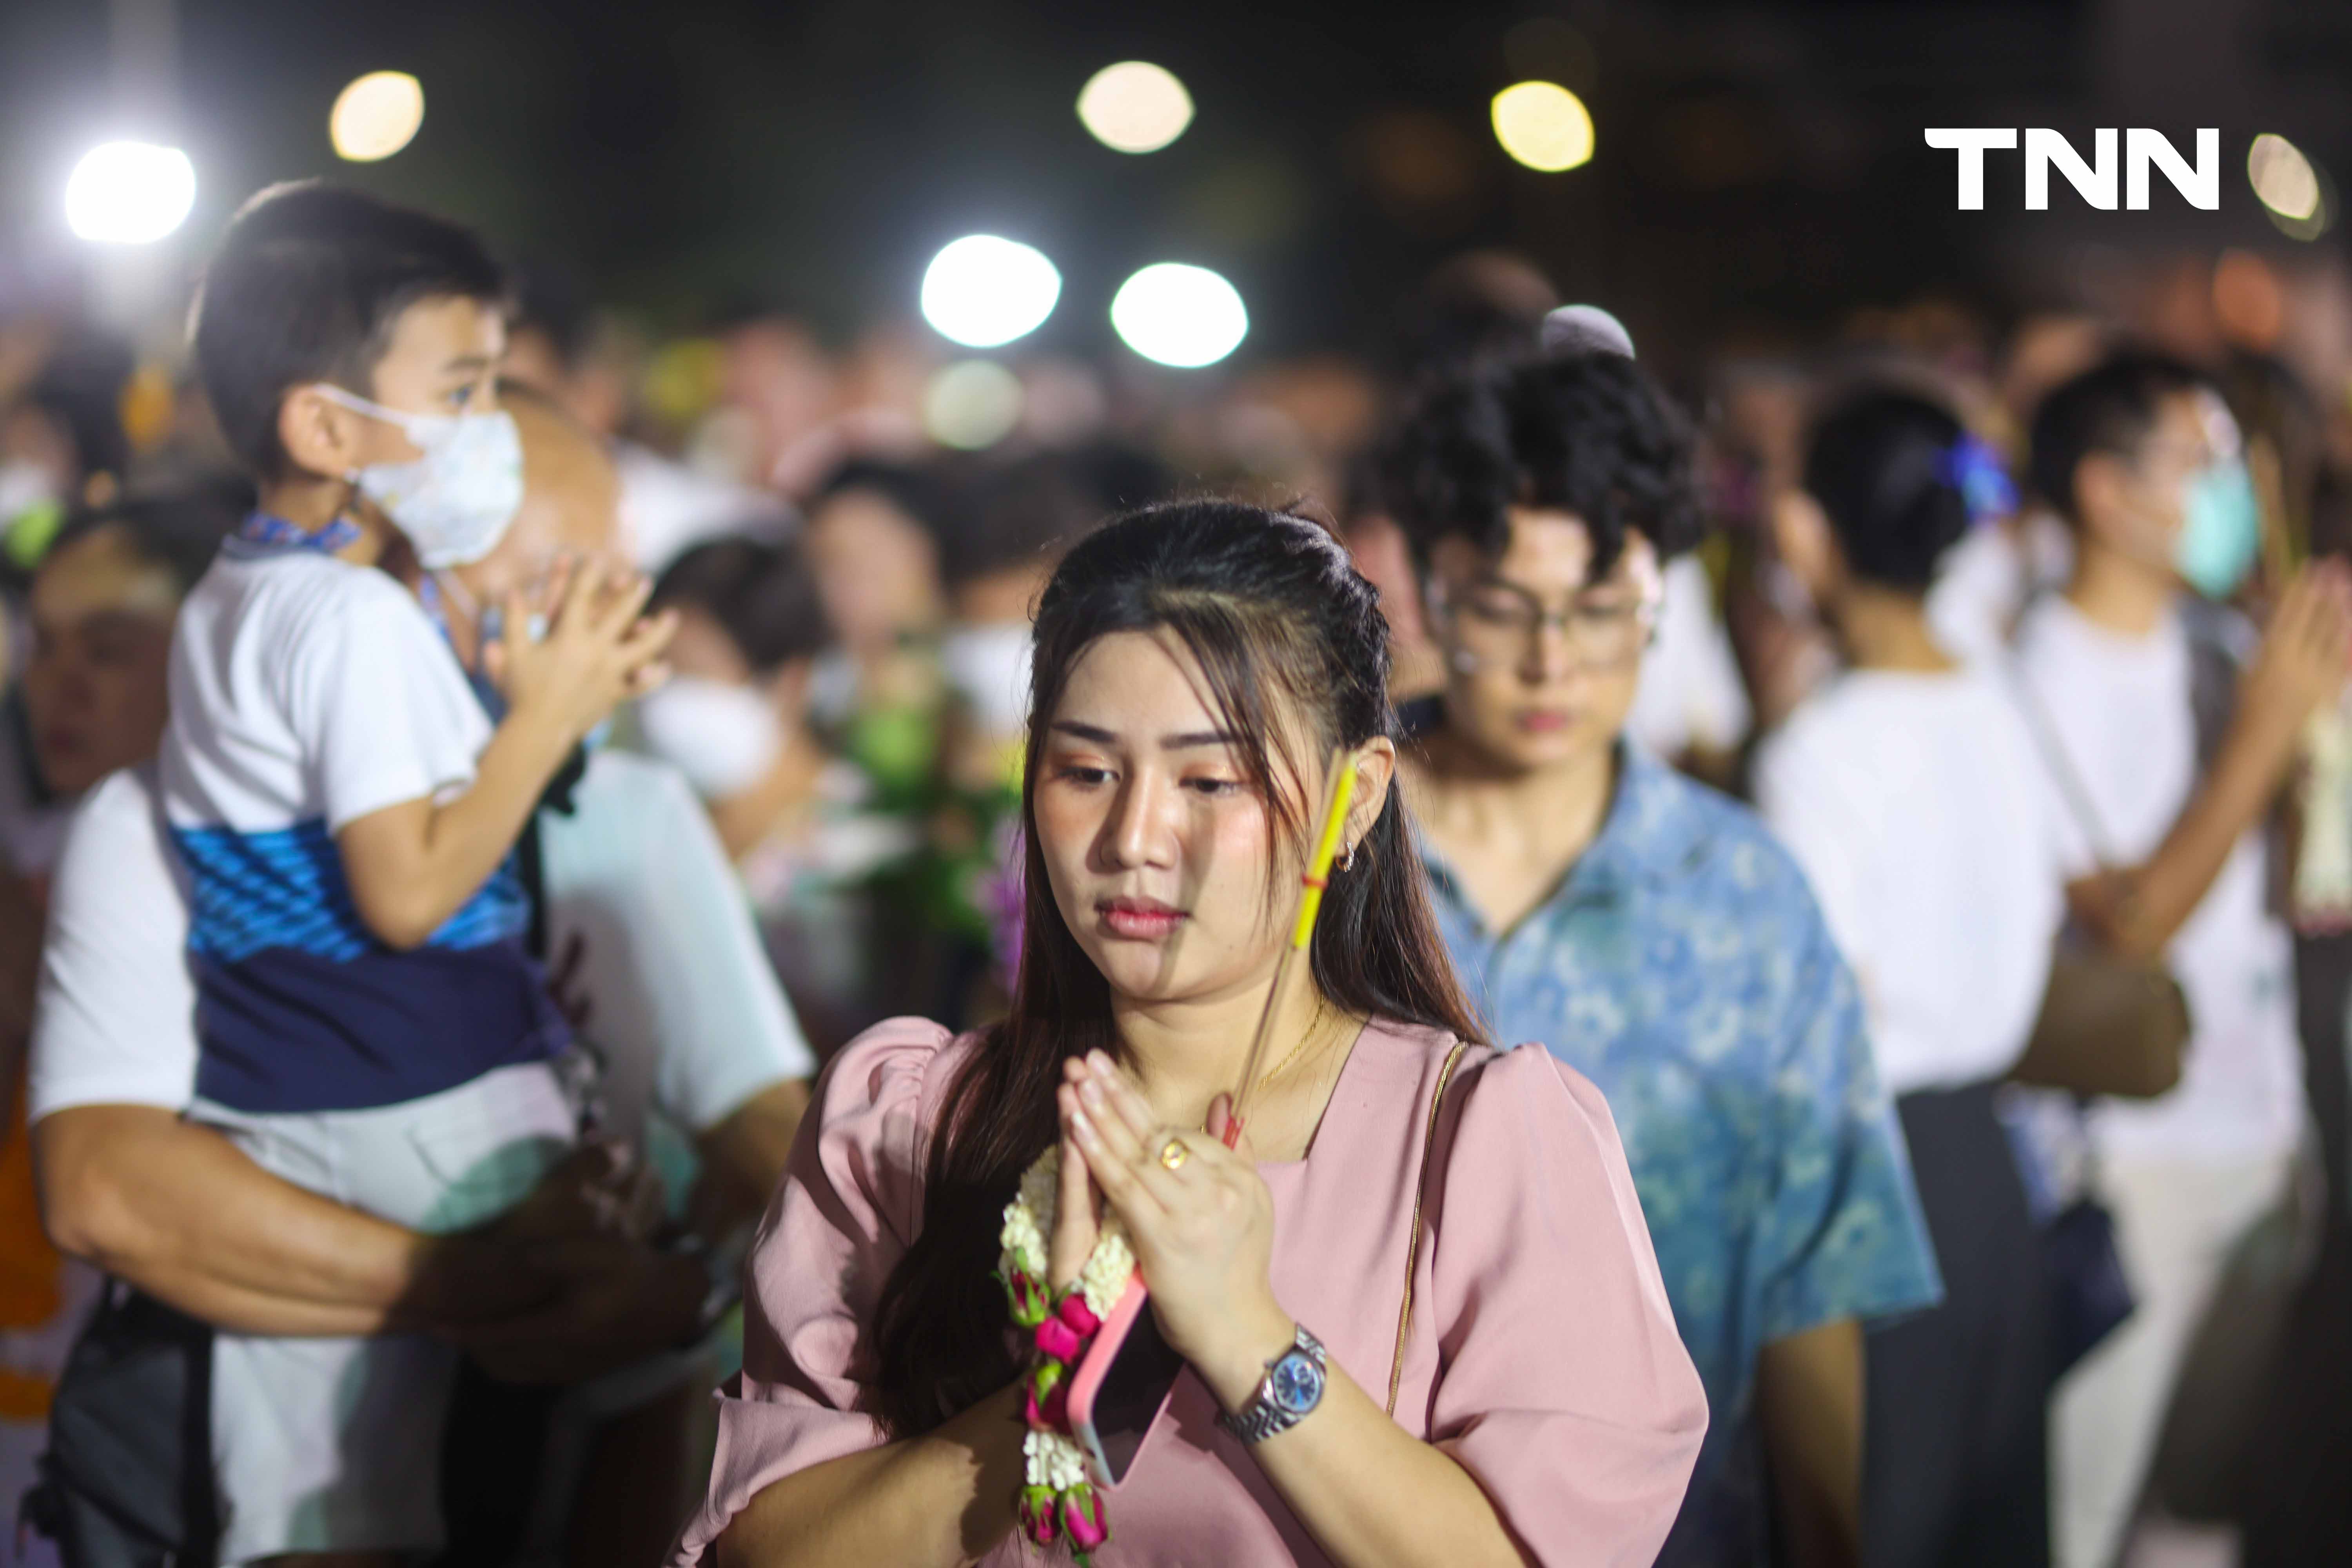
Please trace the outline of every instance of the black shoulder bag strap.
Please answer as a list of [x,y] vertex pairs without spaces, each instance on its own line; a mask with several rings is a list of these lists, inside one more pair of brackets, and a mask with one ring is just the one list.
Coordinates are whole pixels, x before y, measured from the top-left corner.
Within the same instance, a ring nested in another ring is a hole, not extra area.
[[212,1328],[117,1280],[109,1280],[98,1307],[70,1352],[51,1405],[48,1448],[39,1459],[39,1482],[21,1501],[18,1521],[56,1541],[66,1568],[211,1568],[218,1526],[210,1446]]

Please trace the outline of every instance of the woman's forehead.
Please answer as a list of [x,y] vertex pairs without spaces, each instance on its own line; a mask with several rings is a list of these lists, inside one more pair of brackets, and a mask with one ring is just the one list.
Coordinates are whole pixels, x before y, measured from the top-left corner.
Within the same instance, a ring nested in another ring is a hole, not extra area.
[[1197,660],[1178,637],[1163,629],[1109,633],[1087,645],[1072,664],[1054,715],[1055,723],[1076,723],[1126,738],[1220,731],[1224,725]]
[[[1196,658],[1173,631],[1164,628],[1110,634],[1088,645],[1073,664],[1052,718],[1049,737],[1205,757],[1227,754],[1244,738],[1234,732],[1241,718],[1222,712]],[[1264,737],[1267,759],[1282,791],[1301,787],[1298,759],[1315,753],[1312,725],[1278,681],[1262,679],[1257,683],[1271,731]]]

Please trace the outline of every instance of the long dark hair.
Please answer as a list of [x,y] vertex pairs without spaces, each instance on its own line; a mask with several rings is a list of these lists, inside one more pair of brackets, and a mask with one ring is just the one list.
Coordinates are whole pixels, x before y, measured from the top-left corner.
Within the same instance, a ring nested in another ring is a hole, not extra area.
[[[992,1279],[1001,1213],[1027,1165],[1057,1137],[1054,1094],[1065,1058],[1097,1047],[1120,1056],[1107,984],[1066,925],[1055,901],[1036,831],[1034,798],[1045,731],[1078,656],[1107,634],[1155,629],[1176,637],[1198,663],[1223,727],[1234,733],[1244,769],[1269,809],[1269,831],[1295,856],[1308,831],[1298,783],[1314,779],[1329,750],[1397,733],[1387,693],[1389,638],[1376,594],[1326,531],[1299,518],[1228,500],[1185,500],[1120,516],[1072,548],[1044,593],[1037,616],[1023,807],[1025,847],[1024,937],[1008,1017],[989,1029],[946,1093],[928,1152],[921,1230],[886,1283],[877,1309],[879,1416],[900,1436],[929,1431],[1016,1376],[1002,1289]],[[1346,1011],[1475,1037],[1479,1031],[1436,931],[1399,793],[1392,788],[1348,872],[1334,875],[1309,953],[1312,978],[1324,994]],[[1288,756],[1283,737],[1303,727],[1308,755]]]

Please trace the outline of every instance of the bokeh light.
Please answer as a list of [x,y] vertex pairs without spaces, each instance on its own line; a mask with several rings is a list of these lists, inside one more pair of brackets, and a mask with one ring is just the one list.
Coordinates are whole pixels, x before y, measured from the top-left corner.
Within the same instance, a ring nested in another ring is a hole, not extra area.
[[1018,426],[1024,405],[1024,389],[1018,376],[1005,366],[992,360],[973,359],[950,363],[933,375],[923,391],[922,417],[927,434],[944,446],[966,450],[978,450],[995,445]]
[[2255,137],[2248,154],[2248,177],[2258,200],[2279,216],[2297,221],[2310,219],[2318,210],[2322,195],[2316,172],[2305,154],[2284,136],[2267,133]]
[[955,240],[940,250],[925,271],[920,292],[920,310],[926,321],[943,336],[966,347],[987,348],[1007,343],[1036,329],[1051,313],[1061,291],[1060,275],[1045,254],[1029,246],[994,236],[974,235]]
[[1224,358],[1241,343],[1248,330],[1247,311],[1238,292],[1223,277],[1205,268],[1165,261],[1145,267],[1129,278],[1114,296],[1109,315],[1119,338],[1135,353],[1158,363],[1182,368],[1203,367]]
[[2224,334],[2234,344],[2256,353],[2269,353],[2275,347],[2286,323],[2285,292],[2275,272],[2259,254],[2242,248],[2225,251],[2215,264],[2212,280],[2212,300],[2215,317]]
[[159,447],[172,436],[178,403],[173,373],[167,363],[151,359],[139,363],[117,399],[117,416],[134,451],[143,453]]
[[196,183],[192,163],[181,149],[132,142],[100,144],[82,158],[69,176],[65,194],[66,216],[72,233],[88,242],[144,245],[161,239],[181,226],[194,205]]
[[2333,185],[2324,166],[2284,136],[2267,132],[2253,138],[2246,158],[2249,183],[2273,226],[2295,240],[2314,241],[2332,226],[2337,203]]
[[1516,84],[1496,94],[1492,103],[1492,121],[1497,140],[1507,154],[1525,166],[1547,173],[1570,170],[1589,161],[1594,153],[1595,134],[1592,120],[1584,104],[1576,95],[1554,82],[1530,80]]
[[1106,67],[1087,81],[1078,96],[1076,112],[1089,132],[1108,147],[1127,153],[1149,153],[1174,142],[1189,126],[1194,112],[1192,101],[1181,81],[1164,68],[1146,61],[1129,60]]
[[405,147],[420,129],[425,107],[421,83],[413,75],[385,69],[362,76],[346,86],[337,98],[330,114],[330,138],[338,155],[350,162],[370,162],[390,157]]

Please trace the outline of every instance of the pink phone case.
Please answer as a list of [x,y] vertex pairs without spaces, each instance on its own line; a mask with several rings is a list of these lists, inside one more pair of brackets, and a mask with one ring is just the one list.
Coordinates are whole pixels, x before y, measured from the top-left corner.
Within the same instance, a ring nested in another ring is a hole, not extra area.
[[[1108,1461],[1093,1419],[1095,1401],[1120,1348],[1140,1314],[1149,1310],[1149,1294],[1139,1275],[1131,1276],[1121,1296],[1090,1343],[1072,1376],[1066,1408],[1074,1438],[1083,1449],[1097,1484],[1108,1489],[1113,1486]],[[1168,1398],[1164,1395],[1160,1408],[1164,1411]]]

